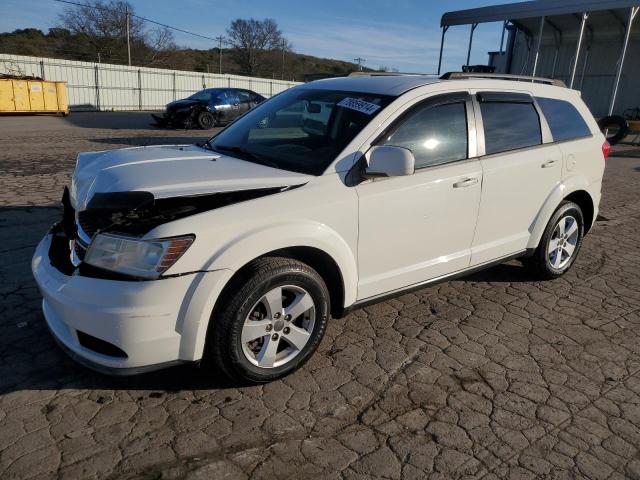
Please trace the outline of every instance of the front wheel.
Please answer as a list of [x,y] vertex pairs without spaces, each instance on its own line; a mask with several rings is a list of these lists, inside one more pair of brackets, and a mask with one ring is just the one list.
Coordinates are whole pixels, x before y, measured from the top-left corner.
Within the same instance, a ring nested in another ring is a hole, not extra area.
[[544,232],[539,245],[533,256],[524,262],[538,277],[545,279],[551,279],[559,277],[568,271],[576,258],[582,243],[584,232],[584,219],[582,211],[578,205],[569,201],[565,201],[558,208],[551,218]]
[[293,259],[275,257],[260,259],[249,266],[245,274],[233,280],[220,300],[222,304],[217,308],[211,319],[208,350],[211,359],[230,379],[244,383],[263,383],[285,376],[303,365],[316,350],[324,334],[329,315],[329,293],[321,276],[309,266]]
[[215,125],[215,119],[214,115],[210,112],[206,111],[203,111],[198,114],[197,121],[198,125],[201,129],[206,130],[213,128]]

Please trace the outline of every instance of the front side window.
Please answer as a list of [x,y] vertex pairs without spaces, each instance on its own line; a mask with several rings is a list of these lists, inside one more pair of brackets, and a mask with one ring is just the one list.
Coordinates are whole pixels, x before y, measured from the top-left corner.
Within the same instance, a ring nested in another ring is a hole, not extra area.
[[189,99],[201,101],[205,102],[209,102],[212,99],[213,93],[212,91],[203,90],[203,91],[198,92],[190,96]]
[[415,155],[415,169],[466,159],[468,152],[468,138],[466,109],[464,101],[433,106],[426,106],[415,111],[384,139],[383,145],[397,146],[409,149]]
[[222,153],[281,169],[316,175],[320,175],[347,145],[394,97],[383,95],[342,91],[302,88],[294,88],[273,97],[261,103],[208,142],[213,149]]
[[485,146],[486,155],[538,145],[542,143],[540,120],[533,103],[527,102],[519,103],[482,101],[480,106],[484,128]]
[[554,141],[564,141],[591,135],[591,132],[583,117],[572,104],[566,101],[556,99],[537,97],[537,101],[548,124],[552,134]]

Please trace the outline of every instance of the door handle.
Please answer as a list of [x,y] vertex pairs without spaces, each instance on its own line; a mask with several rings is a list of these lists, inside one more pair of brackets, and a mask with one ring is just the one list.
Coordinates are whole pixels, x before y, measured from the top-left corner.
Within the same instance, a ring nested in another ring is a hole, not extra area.
[[453,188],[459,188],[468,187],[478,183],[478,179],[476,178],[468,178],[461,181],[457,182],[453,184]]
[[550,168],[556,165],[557,161],[558,160],[553,159],[552,160],[548,160],[542,163],[541,168]]

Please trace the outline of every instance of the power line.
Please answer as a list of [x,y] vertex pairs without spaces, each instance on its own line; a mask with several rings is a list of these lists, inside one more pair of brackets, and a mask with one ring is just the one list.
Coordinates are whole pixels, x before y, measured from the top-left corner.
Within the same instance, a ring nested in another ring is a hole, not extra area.
[[358,63],[359,67],[359,70],[362,71],[363,69],[363,63],[366,62],[366,59],[358,57],[353,60]]
[[[210,37],[175,27],[138,15],[132,13],[128,13],[128,9],[126,14],[132,17],[135,17],[150,23],[183,33],[194,36],[206,39],[213,41],[217,41],[217,38]],[[84,7],[93,9],[109,11],[116,12],[120,12],[119,10],[93,5],[75,2],[67,0],[53,0],[59,3],[69,4],[71,5]]]

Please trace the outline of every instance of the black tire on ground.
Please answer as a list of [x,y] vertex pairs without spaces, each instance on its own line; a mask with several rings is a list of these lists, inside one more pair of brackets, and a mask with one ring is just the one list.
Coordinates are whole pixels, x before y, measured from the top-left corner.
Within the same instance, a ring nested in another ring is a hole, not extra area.
[[[328,290],[323,279],[314,269],[303,263],[296,260],[282,257],[265,257],[255,261],[247,267],[244,272],[232,280],[219,299],[210,321],[205,356],[210,367],[220,369],[233,383],[248,384],[258,384],[272,381],[288,374],[299,368],[310,358],[317,348],[324,334],[330,313],[330,299]],[[269,368],[260,367],[250,361],[245,353],[241,339],[242,331],[246,320],[262,297],[275,288],[286,285],[302,288],[312,297],[315,309],[315,321],[307,343],[296,356],[283,365]]]
[[603,134],[608,130],[607,140],[610,145],[615,145],[621,141],[629,132],[629,126],[626,120],[620,116],[608,116],[598,120],[598,125]]
[[[560,277],[569,270],[577,257],[583,240],[584,232],[584,217],[582,211],[578,205],[569,201],[563,201],[552,216],[547,225],[537,248],[532,256],[523,260],[524,265],[538,278],[543,279],[552,279]],[[574,219],[577,223],[577,237],[575,240],[575,246],[571,256],[566,263],[562,264],[558,267],[554,267],[549,251],[550,247],[550,242],[554,241],[554,245],[558,244],[558,224],[562,218],[569,219]]]
[[216,124],[214,115],[210,112],[206,111],[203,111],[198,114],[197,119],[197,124],[201,129],[206,130],[213,128]]

